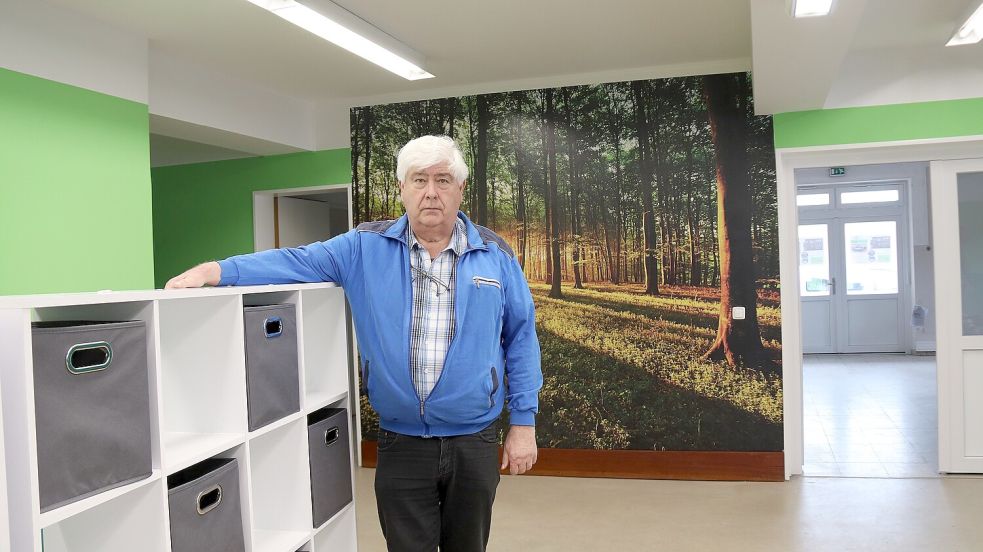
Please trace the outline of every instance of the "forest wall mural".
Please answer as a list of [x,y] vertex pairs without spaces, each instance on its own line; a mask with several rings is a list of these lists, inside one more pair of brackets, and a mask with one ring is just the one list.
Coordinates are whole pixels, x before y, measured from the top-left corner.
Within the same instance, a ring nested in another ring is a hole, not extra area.
[[[708,451],[780,451],[783,447],[776,188],[771,117],[753,116],[750,74],[737,73],[510,92],[352,108],[351,113],[353,212],[355,223],[401,216],[394,154],[408,139],[425,134],[446,134],[458,140],[471,170],[462,208],[474,222],[492,228],[510,243],[528,278],[537,308],[537,327],[542,346],[544,381],[537,424],[538,445],[549,448]],[[364,438],[374,440],[378,422],[364,397],[361,402]],[[745,306],[745,320],[730,320],[732,306]]]

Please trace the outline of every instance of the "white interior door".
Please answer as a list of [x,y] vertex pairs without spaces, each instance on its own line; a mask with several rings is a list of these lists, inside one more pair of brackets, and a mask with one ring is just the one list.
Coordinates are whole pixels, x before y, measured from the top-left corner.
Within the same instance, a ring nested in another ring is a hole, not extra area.
[[849,353],[872,352],[903,352],[905,348],[902,320],[901,278],[900,273],[902,265],[900,261],[902,250],[899,246],[901,222],[898,217],[849,218],[837,221],[841,238],[839,253],[839,280],[842,284],[836,293],[838,352]]
[[826,222],[799,224],[800,278],[799,290],[802,308],[803,334],[803,349],[809,353],[836,353],[834,289],[835,283],[831,263],[831,226],[830,221]]
[[799,291],[802,308],[803,336],[803,352],[808,353],[903,352],[907,350],[907,337],[904,333],[907,285],[910,280],[907,276],[903,183],[851,184],[811,187],[800,192],[799,259]]
[[935,162],[931,163],[931,180],[936,283],[937,333],[937,358],[939,389],[939,436],[940,470],[946,472],[983,473],[983,159]]

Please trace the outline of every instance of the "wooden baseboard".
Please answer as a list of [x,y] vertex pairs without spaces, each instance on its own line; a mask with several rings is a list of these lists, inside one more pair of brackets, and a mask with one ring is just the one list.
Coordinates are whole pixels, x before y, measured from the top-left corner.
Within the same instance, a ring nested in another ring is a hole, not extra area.
[[[528,474],[550,476],[645,479],[701,480],[714,481],[785,481],[784,452],[657,451],[566,449],[539,449],[538,462]],[[377,461],[377,442],[362,441],[362,466],[375,468]]]

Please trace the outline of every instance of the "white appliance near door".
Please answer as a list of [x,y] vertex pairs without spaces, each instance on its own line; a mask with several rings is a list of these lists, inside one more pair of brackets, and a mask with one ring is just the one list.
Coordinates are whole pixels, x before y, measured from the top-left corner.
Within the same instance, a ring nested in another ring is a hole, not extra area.
[[936,284],[938,393],[939,397],[939,462],[941,472],[983,473],[983,159],[931,162],[931,182]]
[[906,205],[904,181],[856,183],[800,187],[797,198],[799,209],[799,291],[802,308],[803,334],[803,352],[809,353],[905,352],[909,348],[906,328],[909,291]]

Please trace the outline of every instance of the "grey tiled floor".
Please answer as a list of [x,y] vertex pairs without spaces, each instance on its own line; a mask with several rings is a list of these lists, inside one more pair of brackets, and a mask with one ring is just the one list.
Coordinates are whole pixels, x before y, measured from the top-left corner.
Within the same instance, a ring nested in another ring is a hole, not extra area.
[[[524,476],[504,476],[498,489],[488,552],[950,552],[983,551],[983,500],[983,479],[955,477],[922,479],[795,477],[789,482],[774,483],[622,480]],[[386,550],[377,515],[373,487],[374,469],[359,469],[356,478],[359,552],[382,552]]]
[[807,355],[804,360],[804,429],[805,461],[803,473],[808,476],[880,477],[938,477],[937,450],[937,402],[935,356],[879,355]]

